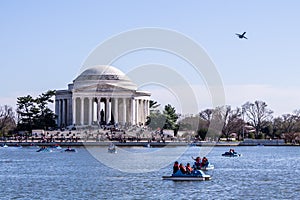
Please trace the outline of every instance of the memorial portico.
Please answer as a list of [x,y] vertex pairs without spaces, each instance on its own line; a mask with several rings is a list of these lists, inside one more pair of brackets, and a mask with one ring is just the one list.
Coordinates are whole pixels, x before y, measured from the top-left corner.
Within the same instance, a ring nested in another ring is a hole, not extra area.
[[111,66],[96,66],[87,69],[83,72],[69,85],[67,90],[57,90],[55,101],[55,112],[57,116],[57,126],[62,127],[71,125],[82,126],[112,124],[131,125],[144,124],[149,113],[149,107],[150,93],[145,91],[138,91],[136,85],[121,71]]

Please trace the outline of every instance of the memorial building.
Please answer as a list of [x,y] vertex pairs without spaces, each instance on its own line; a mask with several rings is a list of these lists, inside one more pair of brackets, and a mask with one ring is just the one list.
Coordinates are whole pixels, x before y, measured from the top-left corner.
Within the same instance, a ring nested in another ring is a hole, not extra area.
[[150,93],[146,91],[139,91],[136,84],[133,83],[125,74],[115,67],[99,65],[87,69],[80,74],[72,83],[68,85],[68,89],[64,90],[57,90],[55,98],[55,113],[57,116],[57,123],[58,127],[64,127],[72,125],[79,126],[96,126],[108,124],[131,125],[143,125],[146,121],[146,117],[150,114],[149,109]]

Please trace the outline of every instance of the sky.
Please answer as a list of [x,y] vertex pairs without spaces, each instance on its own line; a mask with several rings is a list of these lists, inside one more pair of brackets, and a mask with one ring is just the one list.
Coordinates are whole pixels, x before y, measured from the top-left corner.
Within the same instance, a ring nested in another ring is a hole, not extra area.
[[[126,31],[148,27],[153,27],[175,31],[190,38],[202,47],[215,66],[222,80],[225,94],[225,103],[233,107],[239,107],[248,101],[253,102],[257,100],[265,101],[270,109],[274,111],[274,115],[280,115],[290,113],[300,108],[299,78],[300,70],[299,50],[300,46],[299,10],[300,2],[296,1],[253,0],[237,1],[166,1],[111,1],[73,0],[33,1],[1,0],[0,5],[0,59],[1,63],[0,94],[0,105],[9,105],[15,107],[17,97],[28,95],[35,96],[50,89],[65,89],[81,72],[83,64],[93,50],[102,43],[110,38]],[[180,58],[167,52],[155,50],[143,50],[123,56],[111,64],[128,74],[135,67],[151,63],[165,65],[182,75],[194,91],[199,105],[199,110],[189,110],[186,112],[194,114],[211,106],[211,96],[205,84],[205,78],[194,74],[191,65]],[[158,84],[150,84],[140,88],[152,92],[152,98],[163,105],[170,103],[180,111],[180,103],[172,91]],[[248,39],[239,40],[234,33],[241,33],[245,31]]]

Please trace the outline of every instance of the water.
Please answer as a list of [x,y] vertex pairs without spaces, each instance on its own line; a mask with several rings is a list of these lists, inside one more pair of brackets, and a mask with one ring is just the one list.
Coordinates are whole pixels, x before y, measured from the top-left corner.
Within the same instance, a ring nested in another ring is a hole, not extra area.
[[[162,180],[161,176],[171,174],[172,163],[156,172],[142,173],[126,173],[107,167],[94,158],[85,148],[77,148],[77,153],[67,153],[58,151],[37,153],[35,148],[0,148],[0,189],[1,199],[127,199],[250,199],[298,199],[300,194],[300,166],[299,147],[235,147],[236,152],[244,154],[242,157],[232,158],[222,157],[221,154],[227,151],[230,147],[215,147],[207,156],[210,162],[215,165],[215,170],[211,171],[212,180],[196,182],[175,182]],[[191,156],[197,156],[202,150],[198,147],[190,147],[178,161],[183,163],[192,162]],[[182,147],[166,148],[171,153],[175,151],[180,151]],[[139,148],[121,148],[125,150],[139,152]],[[151,159],[156,162],[156,157],[148,158],[146,155],[145,159]],[[127,164],[119,159],[120,165]],[[140,152],[148,151],[141,147]],[[112,159],[117,155],[109,154]],[[103,148],[107,156],[107,148]],[[149,149],[152,153],[156,149]],[[160,161],[165,158],[160,156]]]

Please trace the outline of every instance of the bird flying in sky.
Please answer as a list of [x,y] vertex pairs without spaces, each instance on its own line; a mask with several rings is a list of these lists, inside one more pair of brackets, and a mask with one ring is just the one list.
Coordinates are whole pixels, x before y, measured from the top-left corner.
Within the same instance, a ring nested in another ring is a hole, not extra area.
[[244,39],[248,39],[249,38],[245,37],[246,32],[243,32],[243,34],[240,34],[236,33],[237,36],[241,39],[246,38]]

